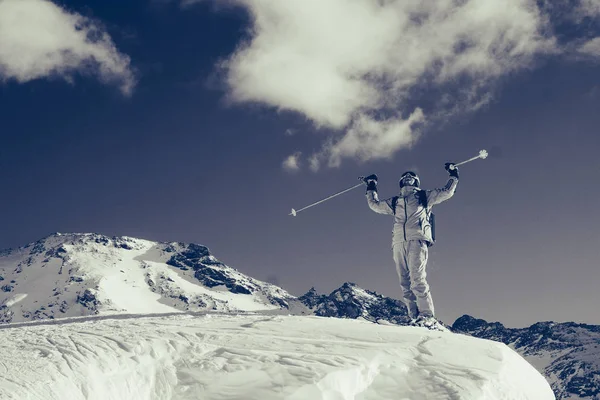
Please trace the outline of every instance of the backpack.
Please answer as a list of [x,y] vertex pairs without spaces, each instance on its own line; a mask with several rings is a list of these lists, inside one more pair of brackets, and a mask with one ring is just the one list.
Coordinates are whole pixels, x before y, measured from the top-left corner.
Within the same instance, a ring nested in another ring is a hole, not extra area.
[[[435,216],[433,212],[428,208],[428,204],[426,192],[427,191],[420,189],[417,190],[417,195],[419,202],[426,210],[427,219],[430,224],[431,228],[431,233],[432,239],[435,243]],[[392,207],[393,213],[395,216],[397,203],[399,199],[399,195],[392,198]],[[430,246],[433,244],[431,242]]]

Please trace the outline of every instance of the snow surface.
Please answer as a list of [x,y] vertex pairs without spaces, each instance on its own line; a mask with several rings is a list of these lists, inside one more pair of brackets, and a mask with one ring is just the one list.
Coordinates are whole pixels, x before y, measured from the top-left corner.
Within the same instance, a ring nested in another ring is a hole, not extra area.
[[390,399],[401,400],[552,400],[554,396],[546,380],[528,363],[511,349],[500,343],[447,332],[434,332],[423,328],[381,325],[360,320],[299,316],[271,315],[265,312],[251,314],[173,313],[163,316],[110,316],[23,323],[0,326],[0,399],[73,400],[148,399],[267,400],[271,399],[310,400]]

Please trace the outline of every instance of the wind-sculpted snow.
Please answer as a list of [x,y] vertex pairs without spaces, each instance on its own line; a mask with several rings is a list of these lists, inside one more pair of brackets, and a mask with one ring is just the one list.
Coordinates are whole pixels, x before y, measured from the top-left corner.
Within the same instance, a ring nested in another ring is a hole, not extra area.
[[96,234],[55,234],[24,247],[0,253],[0,322],[9,322],[117,313],[156,313],[210,310],[223,311],[250,311],[274,309],[288,309],[300,303],[295,298],[279,287],[251,278],[222,263],[211,254],[208,248],[197,244],[173,243],[159,243],[127,237],[108,237]]
[[0,327],[0,398],[9,400],[26,399],[49,400],[61,399],[78,400],[197,400],[280,400],[378,400],[395,399],[444,400],[550,400],[555,398],[548,384],[539,373],[512,350],[500,343],[444,332],[434,332],[421,328],[374,324],[358,320],[296,316],[207,314],[200,316],[179,314],[161,317],[88,317],[79,321],[21,323]]
[[539,322],[527,328],[516,329],[504,327],[500,322],[489,322],[466,315],[456,320],[451,328],[457,332],[463,332],[478,337],[502,342],[514,349],[546,376],[552,387],[558,400],[566,399],[571,400],[595,400],[600,399],[600,326],[572,323]]

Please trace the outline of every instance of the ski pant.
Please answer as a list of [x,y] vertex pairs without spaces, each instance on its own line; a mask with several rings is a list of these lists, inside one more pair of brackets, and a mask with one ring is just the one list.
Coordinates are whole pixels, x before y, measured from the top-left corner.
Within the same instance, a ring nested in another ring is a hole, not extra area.
[[421,240],[412,240],[404,242],[395,243],[393,247],[393,256],[396,268],[403,294],[403,301],[407,307],[409,318],[415,318],[420,315],[427,316],[434,316],[434,308],[430,291],[429,286],[426,280],[426,267],[428,256],[428,247],[426,242]]

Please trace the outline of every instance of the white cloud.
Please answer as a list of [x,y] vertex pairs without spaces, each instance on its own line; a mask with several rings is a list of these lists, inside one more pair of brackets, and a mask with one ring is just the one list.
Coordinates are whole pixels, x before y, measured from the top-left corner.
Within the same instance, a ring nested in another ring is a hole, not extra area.
[[575,9],[576,10],[576,14],[579,18],[588,17],[595,17],[600,16],[600,0],[581,0],[579,4]]
[[69,12],[46,0],[0,0],[0,79],[5,80],[13,79],[21,83],[41,78],[56,76],[71,80],[74,73],[91,74],[97,75],[102,82],[118,85],[121,91],[126,95],[130,94],[135,83],[134,75],[131,70],[129,57],[118,52],[109,35],[99,26],[89,19],[78,14]]
[[309,157],[309,169],[314,172],[317,172],[320,168],[320,163],[319,156],[316,154],[314,154]]
[[542,8],[550,20],[562,30],[562,35],[556,35],[560,38],[558,52],[562,54],[572,61],[578,61],[584,59],[593,59],[600,60],[600,38],[598,29],[598,25],[600,17],[600,0],[542,0]]
[[589,40],[579,47],[578,51],[583,54],[596,57],[600,57],[600,37],[596,37],[596,38]]
[[[338,133],[324,142],[322,149],[308,158],[315,171],[321,165],[337,166],[346,158],[365,160],[390,157],[400,149],[410,147],[419,135],[419,128],[433,120],[479,109],[493,98],[493,90],[500,78],[520,70],[533,67],[540,57],[568,52],[567,46],[558,43],[550,13],[559,9],[548,1],[524,0],[447,0],[425,1],[387,0],[222,0],[221,4],[237,4],[248,11],[252,25],[234,53],[220,65],[225,70],[229,99],[234,102],[258,102],[275,108],[301,113],[320,127],[331,129]],[[578,0],[577,13],[592,16],[600,16],[600,0]],[[595,52],[597,43],[592,41],[580,48],[584,52]],[[188,5],[196,0],[185,0]]]
[[396,118],[390,118],[380,121],[374,119],[364,114],[359,115],[353,122],[351,126],[340,140],[326,147],[325,154],[329,155],[329,166],[336,167],[340,165],[343,158],[356,158],[363,161],[378,159],[391,158],[397,149],[409,147],[413,144],[417,130],[413,128],[424,121],[425,117],[421,109],[416,109],[408,119]]
[[289,156],[283,161],[282,165],[285,170],[292,172],[298,171],[300,168],[300,160],[301,152],[297,152]]

